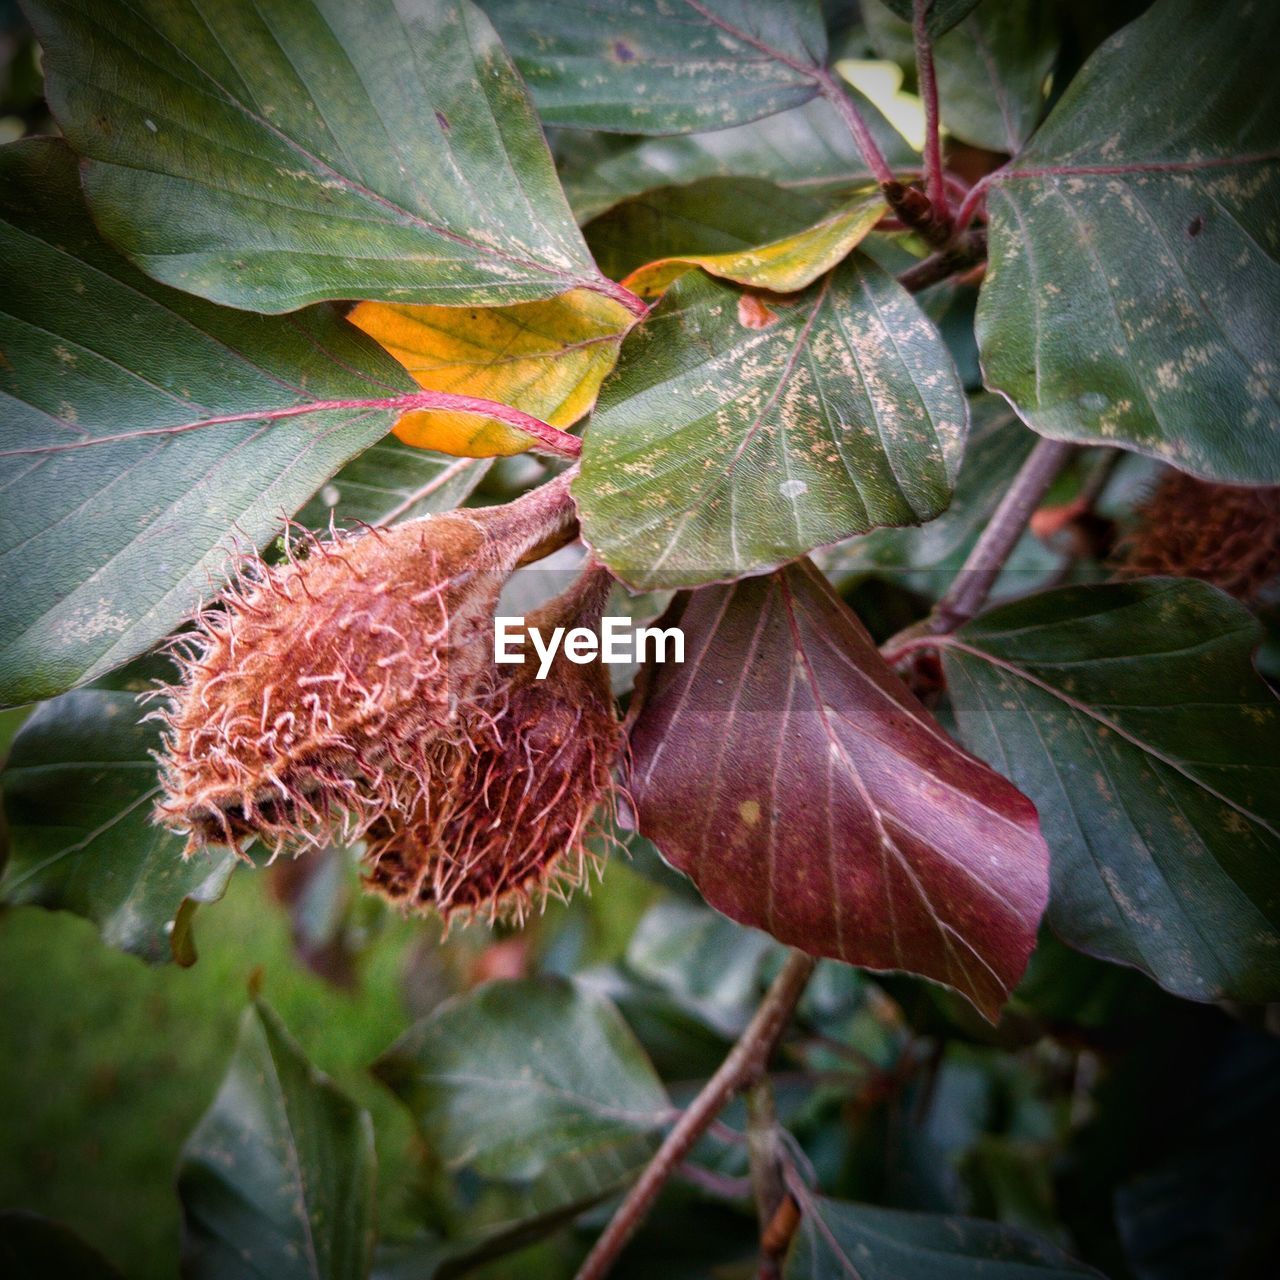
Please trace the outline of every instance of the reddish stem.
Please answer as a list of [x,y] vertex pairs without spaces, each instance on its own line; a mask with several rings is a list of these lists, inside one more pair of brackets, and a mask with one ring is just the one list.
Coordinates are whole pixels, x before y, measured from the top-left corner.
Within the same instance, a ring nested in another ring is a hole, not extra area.
[[1071,444],[1042,437],[1032,449],[951,584],[928,617],[893,636],[881,648],[881,654],[892,667],[915,651],[951,642],[949,635],[981,610],[1008,559],[1046,493],[1077,447]]
[[919,86],[924,106],[926,130],[924,147],[925,193],[932,207],[934,220],[941,229],[949,230],[951,218],[941,153],[939,102],[931,36],[927,32],[927,18],[933,0],[914,0],[913,15],[913,29]]
[[974,215],[980,202],[991,185],[1014,180],[1045,177],[1121,176],[1139,173],[1171,173],[1194,172],[1207,169],[1264,163],[1280,159],[1280,149],[1236,155],[1215,156],[1185,161],[1166,161],[1134,162],[1111,165],[1096,164],[1092,165],[1072,164],[1017,169],[1007,165],[986,175],[973,186],[961,204],[957,217],[958,226],[962,229]]
[[593,291],[610,298],[623,306],[637,319],[645,319],[650,309],[650,305],[626,287],[602,275],[597,283],[587,286]]
[[822,94],[842,118],[849,130],[870,171],[882,186],[895,182],[895,177],[860,111],[830,70],[823,69],[814,72],[814,78]]
[[955,224],[958,231],[963,231],[969,224],[975,215],[979,207],[985,199],[988,186],[1001,174],[1002,170],[997,170],[979,180],[969,191],[962,201],[956,215]]
[[923,634],[900,640],[896,638],[887,643],[881,650],[881,655],[890,667],[895,667],[905,658],[916,652],[924,650],[934,650],[947,646],[951,641],[950,636],[945,634]]
[[579,439],[513,407],[486,399],[431,390],[424,390],[391,397],[319,400],[267,410],[252,410],[234,414],[212,416],[184,423],[87,438],[61,444],[43,445],[0,451],[0,457],[59,453],[153,436],[172,436],[207,427],[244,422],[267,422],[336,410],[397,411],[401,414],[416,410],[443,410],[473,414],[498,420],[534,438],[542,450],[565,458],[576,459],[582,450]]

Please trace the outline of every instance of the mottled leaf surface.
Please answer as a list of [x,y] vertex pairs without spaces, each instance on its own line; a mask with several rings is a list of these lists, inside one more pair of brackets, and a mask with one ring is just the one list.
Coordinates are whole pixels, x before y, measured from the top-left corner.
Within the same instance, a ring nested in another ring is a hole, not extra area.
[[971,427],[951,505],[938,517],[918,527],[877,530],[837,545],[822,557],[827,571],[855,572],[882,569],[926,569],[953,564],[957,569],[963,556],[985,524],[1037,439],[1000,397],[981,394],[971,400]]
[[262,312],[283,312],[320,300],[357,298],[484,306],[549,297],[584,283],[601,283],[564,200],[533,106],[491,26],[469,0],[193,0],[188,4],[141,0],[106,8],[96,0],[32,0],[27,8],[44,50],[50,105],[70,144],[86,158],[85,191],[103,233],[154,278],[220,302]]
[[[69,911],[95,922],[107,944],[151,961],[191,960],[189,912],[196,903],[213,901],[222,896],[234,865],[234,856],[224,849],[182,860],[183,840],[152,823],[151,811],[159,790],[153,751],[161,745],[157,725],[140,723],[140,709],[134,694],[94,689],[71,692],[37,707],[17,734],[1,777],[10,856],[0,886],[2,901]],[[176,924],[186,903],[187,918]]]
[[1038,806],[1053,858],[1050,922],[1064,941],[1103,958],[1141,968],[1167,989],[1189,998],[1264,1002],[1280,996],[1280,706],[1249,659],[1260,638],[1260,627],[1243,607],[1204,583],[1174,579],[1151,579],[1128,583],[1066,588],[1000,607],[962,628],[942,649],[949,687],[965,743],[1015,781]]
[[1091,57],[1024,152],[989,185],[990,257],[976,322],[987,384],[1010,398],[1037,432],[1057,439],[1116,444],[1161,458],[1198,476],[1242,484],[1280,481],[1280,79],[1274,75],[1273,51],[1280,41],[1280,5],[1160,0],[1147,13],[1112,37]]
[[816,547],[874,527],[921,522],[941,512],[948,503],[965,439],[968,407],[946,348],[932,323],[889,274],[857,253],[798,297],[762,299],[696,272],[676,281],[652,315],[626,339],[617,368],[604,385],[586,436],[581,473],[574,488],[586,538],[612,570],[639,588],[700,584],[774,567]]
[[178,1190],[184,1213],[183,1276],[200,1280],[365,1280],[373,1257],[376,1167],[370,1118],[315,1069],[269,1007],[259,1003],[245,1010],[230,1067],[212,1104],[184,1146],[178,1168]]
[[[764,179],[781,186],[826,192],[855,187],[873,178],[843,119],[829,101],[820,97],[804,105],[746,125],[681,136],[614,141],[612,146],[591,149],[579,144],[568,151],[560,170],[570,202],[580,221],[587,222],[620,201],[656,187],[688,183],[711,177],[740,177]],[[845,91],[856,104],[888,163],[899,171],[919,166],[919,157],[866,97],[848,86]]]
[[1017,1228],[971,1218],[911,1212],[850,1203],[806,1193],[800,1225],[784,1265],[783,1280],[833,1280],[836,1276],[859,1280],[1054,1280],[1058,1277],[1091,1277],[1101,1280],[1101,1274],[1071,1258],[1049,1242]]
[[746,285],[784,293],[801,290],[850,254],[888,209],[877,187],[865,188],[836,201],[754,179],[713,178],[690,184],[661,188],[618,205],[584,229],[600,267],[641,297],[659,296],[671,282],[694,268]]
[[609,1001],[567,981],[544,979],[490,983],[444,1004],[408,1032],[379,1061],[376,1071],[409,1108],[431,1150],[453,1169],[468,1169],[483,1178],[527,1188],[530,1202],[541,1211],[597,1199],[627,1182],[647,1161],[671,1103],[637,1040]]
[[954,745],[885,664],[863,627],[812,566],[805,561],[775,574],[694,592],[666,618],[686,634],[686,662],[657,667],[631,738],[631,784],[640,828],[721,912],[807,951],[876,969],[903,969],[951,985],[993,1018],[1027,963],[1048,890],[1048,857],[1031,803],[1010,784]]
[[[1055,13],[1040,0],[996,0],[978,5],[933,45],[942,122],[949,133],[968,143],[998,152],[1017,153],[1034,129],[1044,106],[1046,78],[1052,70],[1058,46]],[[878,0],[865,0],[862,10],[869,34],[880,55],[913,70],[916,57],[911,25]]]
[[[601,382],[615,363],[623,335],[636,318],[625,306],[590,290],[574,290],[555,299],[484,309],[366,302],[356,307],[348,318],[394,356],[423,388],[491,400],[508,405],[559,428],[569,427],[591,409]],[[469,456],[496,456],[521,452],[529,447],[527,435],[495,419],[435,410],[407,412],[395,425],[395,436],[416,447]]]
[[766,4],[734,0],[485,0],[485,7],[529,85],[541,116],[548,124],[638,134],[675,134],[745,123],[805,102],[818,91],[811,72],[824,64],[827,46],[825,28],[817,0],[772,0]]
[[60,141],[35,140],[6,147],[0,165],[0,252],[23,269],[9,273],[0,314],[0,702],[16,703],[48,697],[119,665],[153,645],[187,615],[225,569],[230,542],[261,544],[342,465],[387,433],[398,413],[379,402],[415,389],[403,369],[326,307],[276,319],[220,308],[155,284],[101,242],[81,202],[75,159]]

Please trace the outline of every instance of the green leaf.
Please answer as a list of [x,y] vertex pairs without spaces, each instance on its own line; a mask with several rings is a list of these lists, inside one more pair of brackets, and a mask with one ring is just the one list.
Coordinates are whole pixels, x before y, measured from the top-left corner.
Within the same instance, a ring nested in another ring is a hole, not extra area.
[[271,1009],[258,1002],[244,1012],[234,1056],[216,1097],[184,1147],[178,1168],[178,1190],[184,1213],[183,1275],[193,1280],[362,1280],[369,1272],[373,1256],[376,1167],[371,1119],[310,1064]]
[[188,963],[194,959],[189,933],[191,909],[195,903],[216,901],[223,893],[236,859],[226,850],[182,860],[183,841],[151,822],[152,803],[159,791],[153,752],[161,743],[156,725],[140,723],[140,710],[133,694],[100,690],[73,691],[38,707],[19,731],[1,777],[9,832],[10,858],[0,889],[3,901],[69,911],[94,921],[107,944],[154,962],[175,958]]
[[1065,588],[991,610],[943,643],[944,668],[964,740],[1036,802],[1053,858],[1049,921],[1063,940],[1093,955],[1141,968],[1168,990],[1190,999],[1263,1002],[1280,997],[1280,704],[1250,664],[1261,630],[1246,609],[1206,584],[1177,578]]
[[852,572],[885,569],[923,569],[958,564],[995,509],[1037,439],[999,397],[982,394],[971,399],[971,429],[951,504],[939,517],[917,528],[880,529],[832,548],[823,560],[828,571]]
[[612,1001],[637,1036],[659,1075],[665,1080],[682,1081],[708,1077],[719,1067],[732,1043],[743,1030],[753,1007],[731,1027],[724,1010],[716,1011],[694,1005],[637,977],[620,963],[578,971],[574,980]]
[[[942,122],[947,131],[965,142],[997,152],[1017,153],[1035,128],[1044,105],[1046,80],[1053,67],[1058,46],[1054,10],[1040,0],[996,0],[976,7],[933,45]],[[880,54],[914,71],[915,51],[911,25],[878,0],[864,0],[863,13],[871,40]]]
[[300,522],[314,529],[328,525],[331,516],[338,524],[360,520],[373,524],[416,518],[436,511],[451,510],[461,505],[482,481],[492,464],[492,459],[451,457],[412,447],[388,436],[353,459],[319,489],[298,516]]
[[1024,152],[989,180],[990,257],[976,321],[987,383],[1007,396],[1036,431],[1056,439],[1121,445],[1165,460],[1198,476],[1238,483],[1280,482],[1280,414],[1276,355],[1280,342],[1280,81],[1273,73],[1273,50],[1280,41],[1280,6],[1162,0],[1108,41],[1090,58]]
[[430,1149],[450,1167],[526,1190],[528,1202],[544,1213],[603,1197],[628,1181],[647,1162],[671,1104],[644,1052],[611,1003],[581,987],[559,980],[493,982],[442,1005],[391,1047],[374,1069],[411,1111]]
[[801,295],[765,301],[695,272],[682,278],[624,344],[618,366],[603,387],[585,439],[581,474],[573,487],[586,538],[615,574],[639,588],[700,584],[772,568],[811,549],[878,526],[915,523],[937,516],[947,506],[964,445],[968,408],[948,353],[933,325],[891,276],[857,253]]
[[550,297],[579,285],[603,286],[570,215],[533,108],[492,27],[470,0],[399,3],[394,0],[197,0],[178,7],[166,0],[138,0],[106,10],[95,0],[32,0],[27,9],[44,51],[50,105],[71,146],[87,158],[84,189],[102,232],[154,278],[222,303],[262,312],[284,312],[319,300],[353,298],[484,306]]
[[[830,102],[822,98],[751,124],[679,137],[617,142],[603,155],[580,146],[569,151],[561,166],[568,197],[580,221],[586,222],[624,199],[658,187],[716,177],[758,178],[785,187],[801,187],[811,194],[853,188],[873,178],[846,125]],[[891,167],[903,171],[919,165],[919,157],[868,99],[852,88],[846,88]]]
[[780,954],[782,950],[763,932],[741,926],[702,905],[671,898],[655,905],[642,917],[627,946],[626,965],[629,971],[696,1011],[705,1023],[730,1038],[737,1037],[759,996],[761,969],[767,957]]
[[54,1277],[73,1277],[77,1280],[121,1280],[121,1273],[66,1225],[21,1210],[7,1209],[0,1212],[0,1272],[9,1280],[50,1280]]
[[[975,8],[980,0],[923,0],[927,8],[926,31],[930,36],[936,38],[944,34],[961,21]],[[913,20],[915,6],[920,0],[884,0],[888,7],[901,19],[909,23]],[[993,4],[1003,4],[1006,0],[993,0]]]
[[753,179],[713,178],[690,184],[661,188],[616,206],[584,230],[601,268],[643,298],[660,294],[672,280],[698,267],[717,277],[780,293],[803,289],[846,257],[888,210],[878,187],[868,186],[841,199],[821,199],[804,192]]
[[15,703],[49,697],[122,664],[162,638],[193,609],[225,570],[232,542],[261,544],[343,464],[387,433],[398,415],[386,398],[414,391],[412,380],[390,358],[326,307],[285,318],[260,317],[216,307],[152,283],[100,241],[81,200],[75,159],[62,143],[43,139],[13,144],[0,156],[0,252],[23,269],[11,274],[0,313],[0,397],[0,481],[6,494],[0,525],[0,702]]
[[953,744],[887,665],[862,625],[809,562],[773,574],[688,593],[659,624],[684,630],[687,660],[654,666],[630,739],[629,792],[638,827],[720,912],[804,951],[872,968],[905,970],[950,985],[992,1020],[1026,965],[1048,892],[1048,854],[1031,804],[1014,787]]
[[1025,1231],[977,1219],[909,1212],[838,1201],[804,1192],[801,1197],[802,1213],[800,1226],[785,1263],[784,1280],[814,1280],[818,1277],[856,1277],[860,1280],[1052,1280],[1056,1277],[1091,1276],[1101,1280],[1099,1273],[1070,1258],[1053,1245]]
[[817,0],[774,0],[762,5],[743,0],[605,0],[601,3],[571,0],[486,0],[485,6],[530,87],[541,117],[549,124],[636,134],[670,134],[745,123],[806,102],[818,91],[812,74],[824,64],[827,48],[825,28]]

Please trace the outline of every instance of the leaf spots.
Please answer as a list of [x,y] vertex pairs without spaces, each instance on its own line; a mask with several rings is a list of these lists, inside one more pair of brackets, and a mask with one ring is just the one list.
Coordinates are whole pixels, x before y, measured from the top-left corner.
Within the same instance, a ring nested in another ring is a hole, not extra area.
[[618,368],[605,385],[584,442],[583,468],[574,490],[587,539],[609,566],[633,586],[690,585],[767,568],[881,524],[913,524],[937,514],[947,503],[965,436],[966,406],[944,346],[932,325],[886,272],[856,255],[806,292],[765,303],[773,318],[761,329],[747,322],[758,299],[695,271],[676,282],[648,321],[625,344]]
[[[992,187],[990,239],[992,262],[979,304],[977,326],[986,383],[1016,402],[1027,423],[1043,435],[1083,442],[1104,439],[1168,461],[1200,477],[1238,484],[1274,484],[1280,464],[1280,422],[1273,378],[1262,367],[1280,343],[1273,298],[1280,258],[1274,195],[1280,171],[1280,93],[1267,60],[1280,34],[1280,8],[1211,5],[1189,0],[1165,0],[1095,53],[1015,163]],[[1166,51],[1174,43],[1214,50],[1220,72],[1172,73]],[[1105,389],[1111,407],[1091,414],[1078,400],[1080,386]],[[1212,351],[1211,360],[1186,366],[1184,352]]]
[[98,597],[97,601],[79,606],[70,616],[61,621],[50,638],[56,647],[72,649],[103,636],[122,634],[130,624],[130,619],[115,608],[113,601],[105,597]]
[[452,127],[448,118],[442,110],[435,109],[435,118],[442,132],[448,133]]
[[636,57],[635,51],[625,42],[621,40],[616,40],[612,46],[612,53],[615,60],[620,63],[624,64],[629,63],[634,61]]

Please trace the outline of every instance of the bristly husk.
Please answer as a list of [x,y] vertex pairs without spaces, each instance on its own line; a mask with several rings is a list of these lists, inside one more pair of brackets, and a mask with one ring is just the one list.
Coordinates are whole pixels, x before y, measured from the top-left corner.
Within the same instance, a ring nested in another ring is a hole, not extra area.
[[[463,714],[464,742],[437,754],[438,772],[407,820],[397,814],[384,815],[368,832],[365,859],[369,888],[413,910],[438,912],[445,920],[520,919],[550,896],[563,897],[585,879],[594,860],[587,843],[599,807],[612,799],[614,767],[623,742],[606,667],[597,660],[583,666],[572,662],[560,650],[544,681],[535,678],[536,664],[491,668],[474,705]],[[610,584],[606,572],[592,569],[563,595],[529,616],[529,627],[597,626]]]
[[1136,525],[1116,549],[1115,566],[1123,576],[1169,575],[1199,578],[1246,602],[1257,599],[1263,590],[1280,579],[1280,488],[1255,488],[1208,483],[1171,469],[1165,473],[1152,495],[1136,511]]
[[210,843],[240,847],[256,836],[277,851],[356,836],[383,813],[410,808],[435,769],[435,744],[457,732],[458,708],[471,698],[490,661],[490,623],[501,586],[513,568],[574,536],[573,510],[564,482],[557,480],[506,506],[436,515],[383,530],[336,534],[323,540],[306,533],[300,557],[290,548],[288,562],[270,567],[256,557],[242,568],[233,586],[203,612],[177,652],[182,675],[160,716],[168,726],[160,760],[163,795],[155,810],[158,821],[188,835],[187,853]]

